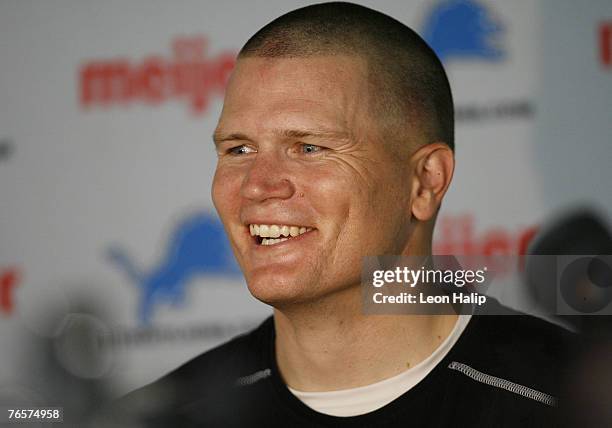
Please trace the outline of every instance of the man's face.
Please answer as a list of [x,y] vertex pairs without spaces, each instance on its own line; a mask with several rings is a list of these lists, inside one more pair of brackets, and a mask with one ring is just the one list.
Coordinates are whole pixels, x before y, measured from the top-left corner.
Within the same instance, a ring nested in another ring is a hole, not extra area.
[[356,57],[322,56],[307,58],[245,58],[239,60],[227,89],[224,106],[215,135],[219,157],[212,190],[213,200],[223,222],[238,261],[245,275],[250,291],[256,298],[275,306],[311,301],[360,284],[362,256],[401,253],[409,236],[410,208],[408,160],[384,140],[370,111],[367,74],[364,62]]

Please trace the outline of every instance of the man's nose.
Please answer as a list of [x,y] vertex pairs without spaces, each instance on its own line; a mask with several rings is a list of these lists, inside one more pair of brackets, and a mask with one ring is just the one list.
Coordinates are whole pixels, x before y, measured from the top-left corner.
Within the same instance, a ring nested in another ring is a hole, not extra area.
[[295,187],[281,156],[276,156],[272,153],[258,153],[256,158],[252,163],[244,179],[241,189],[241,195],[245,198],[259,202],[265,201],[269,199],[288,199],[292,197],[295,192]]

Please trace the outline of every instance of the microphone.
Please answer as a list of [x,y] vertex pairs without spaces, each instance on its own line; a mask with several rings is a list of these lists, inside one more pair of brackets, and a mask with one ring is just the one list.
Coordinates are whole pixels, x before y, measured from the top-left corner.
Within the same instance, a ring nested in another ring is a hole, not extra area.
[[561,256],[589,256],[572,258],[562,271],[558,273],[558,264],[562,259],[554,257],[527,257],[526,275],[531,295],[547,314],[558,314],[557,301],[562,300],[577,316],[561,316],[566,321],[585,333],[597,331],[601,326],[610,331],[610,322],[607,316],[589,316],[607,307],[612,301],[612,235],[602,218],[589,209],[583,208],[562,216],[543,228],[535,237],[529,248],[528,254],[534,256],[542,255]]

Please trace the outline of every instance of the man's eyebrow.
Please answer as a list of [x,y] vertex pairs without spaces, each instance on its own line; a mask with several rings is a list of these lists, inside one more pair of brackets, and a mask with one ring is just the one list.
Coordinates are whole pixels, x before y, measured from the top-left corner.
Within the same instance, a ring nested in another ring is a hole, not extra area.
[[349,137],[348,133],[339,131],[323,130],[299,130],[283,129],[275,132],[276,134],[286,138],[316,138],[335,139],[339,140],[343,139],[347,139]]
[[225,134],[221,132],[217,131],[215,131],[213,135],[213,140],[216,145],[224,141],[241,140],[249,140],[249,139],[245,134],[239,133],[235,133]]
[[[328,130],[290,129],[280,129],[273,131],[273,133],[284,138],[316,138],[338,140],[345,140],[349,138],[349,134],[345,132]],[[245,134],[238,132],[234,132],[227,134],[216,130],[213,136],[213,141],[217,144],[226,141],[251,141],[251,139]]]

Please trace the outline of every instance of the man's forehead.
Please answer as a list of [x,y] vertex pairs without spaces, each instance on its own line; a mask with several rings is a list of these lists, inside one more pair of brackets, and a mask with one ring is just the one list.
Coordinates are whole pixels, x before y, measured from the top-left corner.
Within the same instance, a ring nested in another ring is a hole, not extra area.
[[[298,91],[301,89],[312,90],[312,85],[316,85],[323,90],[333,88],[341,89],[351,85],[356,89],[366,84],[367,70],[365,62],[361,57],[353,55],[317,55],[304,57],[246,57],[238,59],[228,87],[230,91],[235,88],[243,89],[244,85],[252,85],[255,81],[259,88],[281,87]],[[250,89],[257,89],[255,86]]]
[[359,58],[351,56],[315,56],[302,58],[283,58],[249,57],[239,59],[229,84],[219,125],[225,131],[234,132],[236,124],[242,127],[257,127],[271,129],[330,129],[336,132],[345,132],[351,130],[355,117],[364,115],[368,103],[366,99],[368,89],[362,74],[364,68]]

